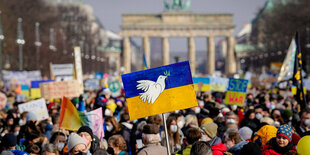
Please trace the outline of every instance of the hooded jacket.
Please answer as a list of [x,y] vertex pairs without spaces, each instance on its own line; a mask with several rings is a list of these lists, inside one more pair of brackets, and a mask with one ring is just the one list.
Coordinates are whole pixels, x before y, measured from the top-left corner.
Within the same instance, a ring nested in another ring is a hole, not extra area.
[[239,142],[239,143],[234,145],[233,147],[228,150],[230,152],[235,155],[239,155],[240,150],[242,149],[244,145],[248,144],[248,141],[243,141]]
[[227,150],[227,149],[226,145],[223,144],[220,138],[216,136],[216,137],[213,138],[209,143],[211,147],[213,155],[223,155],[223,152]]

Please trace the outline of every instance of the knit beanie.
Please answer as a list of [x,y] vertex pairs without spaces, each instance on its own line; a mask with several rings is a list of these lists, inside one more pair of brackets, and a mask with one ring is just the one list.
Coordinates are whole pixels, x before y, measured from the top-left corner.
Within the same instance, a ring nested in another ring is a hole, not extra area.
[[216,124],[212,122],[208,123],[206,123],[201,125],[201,129],[212,139],[217,135],[217,131],[218,127],[217,124]]
[[282,136],[288,139],[290,143],[292,140],[292,135],[293,133],[291,127],[289,125],[285,124],[286,125],[282,125],[278,128],[277,135],[278,136]]
[[5,135],[2,140],[2,144],[7,147],[11,147],[16,146],[17,142],[17,138],[14,134],[10,133],[9,133],[5,134]]
[[79,144],[84,144],[87,148],[87,145],[84,139],[77,134],[76,133],[72,133],[69,135],[68,142],[68,152],[70,152],[75,146]]
[[28,112],[26,118],[26,122],[29,121],[33,120],[34,121],[38,120],[37,119],[37,116],[33,113],[32,112]]
[[251,139],[253,132],[249,127],[245,126],[241,128],[240,128],[238,132],[242,140],[246,140]]
[[77,132],[78,134],[82,132],[87,132],[93,139],[93,134],[92,129],[87,126],[83,126],[79,128]]
[[10,151],[2,151],[0,155],[15,155]]

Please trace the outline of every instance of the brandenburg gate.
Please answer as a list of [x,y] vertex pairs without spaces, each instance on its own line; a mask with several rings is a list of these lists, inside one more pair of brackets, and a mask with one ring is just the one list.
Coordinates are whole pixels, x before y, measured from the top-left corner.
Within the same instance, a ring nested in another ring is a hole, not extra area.
[[214,38],[219,36],[227,38],[227,54],[225,60],[225,68],[226,74],[233,74],[236,70],[236,64],[234,56],[234,33],[233,14],[198,14],[187,11],[166,11],[159,14],[124,14],[122,17],[122,24],[121,26],[123,38],[123,63],[126,73],[131,72],[131,64],[130,37],[143,37],[143,51],[145,55],[148,66],[150,66],[150,44],[149,37],[162,37],[162,65],[169,65],[169,51],[170,47],[169,42],[169,37],[186,37],[188,41],[188,57],[193,75],[195,75],[195,70],[196,66],[195,55],[196,51],[195,46],[195,37],[206,37],[207,51],[206,69],[208,74],[213,74],[215,70],[215,47]]

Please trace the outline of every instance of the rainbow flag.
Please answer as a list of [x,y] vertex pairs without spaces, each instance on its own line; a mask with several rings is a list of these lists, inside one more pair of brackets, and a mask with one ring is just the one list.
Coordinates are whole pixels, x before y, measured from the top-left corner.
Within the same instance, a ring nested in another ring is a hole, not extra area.
[[68,130],[77,131],[82,125],[81,119],[78,112],[76,108],[71,102],[68,98],[64,97],[63,96],[61,105],[60,120],[60,127],[61,127]]
[[86,113],[78,112],[76,108],[68,98],[64,97],[62,99],[61,109],[60,120],[60,127],[61,127],[68,130],[75,131],[76,131],[83,125],[89,126],[92,130],[94,135],[95,135],[100,139],[104,138],[103,125],[102,127],[103,121],[102,112],[102,108],[99,108],[92,111]]
[[126,98],[128,105],[129,114],[131,120],[162,113],[199,106],[197,104],[189,62],[190,61],[182,62],[160,67],[131,73],[122,75],[122,79],[125,91]]

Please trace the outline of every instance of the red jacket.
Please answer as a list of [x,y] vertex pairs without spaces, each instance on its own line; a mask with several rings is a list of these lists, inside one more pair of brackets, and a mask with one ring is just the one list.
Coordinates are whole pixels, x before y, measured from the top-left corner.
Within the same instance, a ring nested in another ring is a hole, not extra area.
[[226,151],[227,149],[227,147],[221,142],[217,144],[212,146],[211,147],[213,155],[223,155],[223,151]]
[[[279,149],[278,147],[278,153],[275,148],[277,148],[276,145],[277,145],[275,139],[276,138],[272,138],[272,139],[268,141],[268,143],[264,146],[263,151],[263,155],[281,155],[287,152],[291,151],[295,152],[296,150],[294,146],[292,146],[294,145],[290,143],[288,144],[292,147],[287,147],[286,150],[286,152],[284,148],[283,149]],[[283,151],[282,152],[282,153],[279,152]]]

